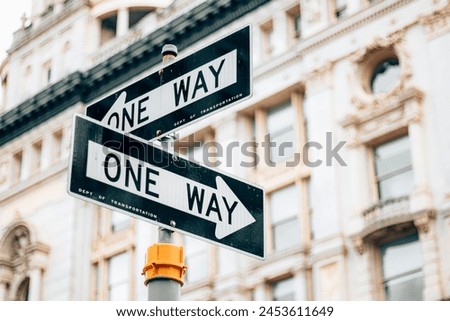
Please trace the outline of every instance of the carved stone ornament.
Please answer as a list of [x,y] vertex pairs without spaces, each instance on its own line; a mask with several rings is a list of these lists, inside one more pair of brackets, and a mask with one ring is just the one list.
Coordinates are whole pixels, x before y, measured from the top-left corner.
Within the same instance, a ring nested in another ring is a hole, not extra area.
[[315,93],[327,87],[331,86],[332,82],[332,71],[336,62],[328,61],[320,67],[311,71],[306,74],[305,79],[307,79],[306,88],[307,92],[311,93]]
[[317,22],[320,21],[321,17],[321,1],[313,0],[301,0],[302,16],[304,16],[306,21],[308,24],[312,24]]
[[419,23],[423,25],[429,37],[435,37],[443,33],[448,31],[450,28],[450,2],[444,8],[433,11],[430,15],[423,16],[418,19]]
[[22,227],[18,227],[14,232],[14,235],[12,241],[12,251],[13,257],[21,257],[25,256],[26,250],[26,249],[30,243],[30,239],[29,232],[26,228],[21,226]]
[[423,215],[422,215],[414,220],[414,223],[419,232],[419,233],[426,234],[429,232],[431,224],[432,224],[435,219],[436,216],[434,211],[428,211]]
[[366,245],[362,237],[356,237],[352,239],[353,243],[353,244],[357,252],[361,255],[363,255],[366,250]]
[[[410,63],[410,57],[404,42],[404,31],[402,30],[394,33],[385,38],[377,37],[366,47],[354,53],[351,59],[353,61],[354,71],[349,74],[349,82],[354,89],[351,101],[356,107],[358,111],[362,111],[377,108],[382,108],[388,100],[396,97],[408,87],[408,82],[412,75],[412,69]],[[373,94],[369,86],[369,80],[375,66],[385,58],[393,55],[397,56],[400,63],[401,70],[398,83],[391,91],[384,93]]]

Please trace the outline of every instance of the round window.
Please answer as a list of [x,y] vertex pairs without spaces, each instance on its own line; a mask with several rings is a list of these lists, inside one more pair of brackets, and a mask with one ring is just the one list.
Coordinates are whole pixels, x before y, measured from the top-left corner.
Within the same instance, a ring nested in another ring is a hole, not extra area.
[[395,57],[394,57],[384,60],[375,67],[371,76],[370,82],[370,86],[372,93],[376,94],[381,93],[386,93],[393,89],[397,83],[400,77],[400,67],[398,59]]

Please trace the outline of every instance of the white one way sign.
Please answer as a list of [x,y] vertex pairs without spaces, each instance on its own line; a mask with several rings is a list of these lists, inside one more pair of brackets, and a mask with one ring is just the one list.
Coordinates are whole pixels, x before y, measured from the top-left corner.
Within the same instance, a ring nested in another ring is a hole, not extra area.
[[125,213],[133,217],[204,239],[219,245],[239,251],[257,258],[264,258],[264,221],[263,217],[264,191],[258,187],[215,170],[204,167],[162,150],[143,140],[131,137],[113,129],[104,127],[100,123],[81,116],[74,116],[74,137],[69,174],[68,190],[71,195]]
[[106,126],[149,140],[186,125],[250,97],[251,91],[250,27],[248,26],[228,36],[215,42],[200,50],[163,68],[160,72],[156,72],[145,77],[88,106],[86,110],[86,115],[99,121]]
[[237,49],[230,52],[197,68],[190,72],[167,83],[135,98],[127,101],[127,90],[122,91],[117,99],[102,119],[101,122],[107,125],[128,133],[148,124],[155,120],[167,115],[233,84],[237,82]]
[[88,141],[88,145],[86,177],[87,177],[144,198],[164,204],[170,207],[216,224],[215,237],[221,239],[241,229],[256,221],[220,176],[216,177],[216,188],[211,187],[181,176],[164,169],[145,162],[92,141]]

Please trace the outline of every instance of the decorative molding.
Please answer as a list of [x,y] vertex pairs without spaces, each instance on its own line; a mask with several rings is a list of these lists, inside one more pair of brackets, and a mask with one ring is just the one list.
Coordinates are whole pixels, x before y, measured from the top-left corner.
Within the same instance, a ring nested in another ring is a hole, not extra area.
[[386,37],[375,37],[373,41],[367,46],[355,52],[350,58],[351,61],[358,64],[364,63],[367,59],[377,51],[397,45],[399,43],[403,40],[405,34],[405,30],[399,30]]
[[[375,140],[382,136],[403,128],[406,128],[410,122],[420,122],[422,118],[423,108],[421,102],[423,99],[424,93],[417,88],[411,87],[392,95],[391,95],[383,101],[374,101],[370,108],[366,108],[347,115],[341,123],[342,126],[353,130],[352,136],[349,140],[354,144],[351,146],[356,147],[360,144],[367,143]],[[412,101],[418,102],[415,104],[407,104]]]
[[[364,48],[359,50],[349,57],[353,64],[354,72],[350,73],[349,80],[354,89],[351,101],[356,107],[358,111],[377,108],[385,105],[386,101],[390,101],[399,95],[408,88],[412,73],[412,68],[410,62],[410,56],[404,40],[405,30],[400,30],[384,38],[378,37],[373,40],[369,45]],[[401,70],[398,83],[392,90],[386,93],[372,94],[369,85],[369,80],[375,66],[384,59],[395,54],[399,60]]]
[[[415,1],[413,0],[397,0],[395,1],[381,1],[375,5],[370,6],[351,16],[328,28],[325,28],[317,33],[301,42],[298,49],[304,53],[326,44],[334,40],[368,24],[371,22]],[[409,28],[409,25],[404,27]]]
[[301,0],[302,16],[303,17],[304,16],[305,17],[305,21],[309,24],[313,24],[321,20],[321,1],[313,0]]
[[425,27],[426,32],[428,37],[432,38],[437,37],[449,31],[450,29],[450,2],[444,8],[438,9],[434,11],[430,14],[425,16],[419,17],[418,22]]
[[358,236],[352,239],[353,245],[356,251],[361,255],[362,255],[366,252],[367,248],[367,244],[364,241],[362,237]]
[[318,68],[314,69],[306,74],[304,78],[306,83],[305,85],[306,89],[307,95],[312,95],[310,94],[318,91],[322,88],[326,88],[332,86],[332,72],[336,61],[328,61]]
[[430,231],[430,227],[433,222],[435,221],[436,215],[435,211],[426,211],[421,215],[414,220],[414,224],[418,230],[420,235],[421,234],[426,234]]
[[[223,1],[205,1],[196,6],[189,15],[180,16],[168,22],[164,26],[145,36],[131,46],[84,72],[77,71],[51,86],[46,88],[34,96],[0,116],[0,147],[65,110],[80,102],[85,103],[97,98],[125,82],[144,70],[152,67],[159,63],[161,59],[160,52],[162,45],[167,42],[176,43],[180,51],[196,43],[207,36],[217,31],[248,13],[267,3],[270,0],[239,1],[235,0],[227,0]],[[31,40],[31,33],[27,33],[22,39],[18,40],[13,47],[17,49],[21,44]],[[40,29],[32,34],[36,36]]]

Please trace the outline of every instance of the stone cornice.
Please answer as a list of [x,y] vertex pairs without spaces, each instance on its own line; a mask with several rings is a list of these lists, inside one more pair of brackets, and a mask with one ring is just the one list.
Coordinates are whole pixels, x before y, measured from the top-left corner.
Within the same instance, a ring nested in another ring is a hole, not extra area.
[[425,28],[429,37],[436,37],[450,30],[450,2],[444,8],[438,9],[434,11],[430,14],[419,18],[419,23],[425,26]]
[[42,22],[36,27],[30,26],[29,29],[18,30],[14,35],[14,41],[11,47],[8,52],[19,49],[19,48],[32,39],[42,34],[55,27],[59,23],[65,20],[75,12],[79,10],[88,6],[88,0],[78,0],[71,5],[66,8],[61,12],[57,14],[53,14],[47,18],[44,18]]
[[166,43],[176,43],[179,50],[182,50],[197,42],[203,38],[269,1],[265,0],[242,1],[234,0],[221,0],[223,1],[205,2],[196,7],[187,15],[181,16],[171,21],[166,25],[152,33],[115,55],[84,73],[76,72],[71,74],[61,81],[47,88],[23,103],[0,116],[0,146],[28,131],[78,102],[89,102],[111,90],[145,70],[160,63],[161,59],[160,53],[162,46]]
[[[390,2],[380,2],[364,9],[353,15],[343,19],[334,25],[320,31],[313,35],[299,41],[298,44],[291,48],[286,53],[279,57],[275,57],[268,62],[257,67],[254,73],[255,79],[267,77],[285,67],[293,64],[301,60],[306,53],[348,34],[353,31],[414,1],[412,0],[398,0]],[[312,74],[316,74],[318,70],[326,69],[326,66],[322,66],[313,70],[304,70],[305,74],[302,80],[308,79]],[[362,59],[367,50],[376,49],[369,46],[369,48],[365,48],[358,52],[358,56]],[[402,34],[394,33],[389,39],[393,44]],[[377,38],[375,42],[375,46],[384,47],[383,38]],[[325,62],[326,65],[332,65],[343,57],[341,57],[332,61]]]
[[370,106],[365,108],[367,112],[360,112],[357,114],[353,114],[349,115],[345,118],[341,124],[345,127],[354,126],[358,126],[368,121],[370,121],[385,114],[390,112],[395,109],[402,107],[405,102],[409,100],[414,100],[421,101],[424,95],[423,92],[416,88],[412,87],[397,93],[391,96],[387,99],[381,100],[374,100]]

